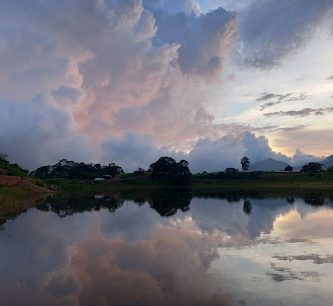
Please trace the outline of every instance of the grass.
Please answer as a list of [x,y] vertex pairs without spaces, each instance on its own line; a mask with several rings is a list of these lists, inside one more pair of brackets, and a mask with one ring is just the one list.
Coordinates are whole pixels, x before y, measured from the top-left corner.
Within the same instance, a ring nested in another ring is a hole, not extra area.
[[8,187],[4,186],[0,186],[0,225],[3,218],[7,218],[11,216],[18,214],[28,208],[35,206],[37,200],[41,199],[43,196],[36,194],[32,193],[28,190],[20,186],[19,187],[13,186]]
[[6,160],[2,158],[0,158],[0,169],[1,169],[7,172],[7,174],[11,176],[26,177],[28,173],[29,172],[25,170],[20,167],[19,165],[10,163]]

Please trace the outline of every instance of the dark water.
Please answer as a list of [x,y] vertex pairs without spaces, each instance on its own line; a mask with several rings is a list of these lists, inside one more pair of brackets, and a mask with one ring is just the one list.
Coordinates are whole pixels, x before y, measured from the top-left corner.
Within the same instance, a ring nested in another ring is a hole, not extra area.
[[0,235],[0,306],[31,305],[234,305],[306,305],[333,306],[333,205],[330,199],[311,196],[306,198],[290,197],[253,197],[234,195],[197,197],[181,192],[168,192],[151,196],[141,195],[78,197],[69,198],[61,197],[50,199],[36,207],[9,219],[2,216]]

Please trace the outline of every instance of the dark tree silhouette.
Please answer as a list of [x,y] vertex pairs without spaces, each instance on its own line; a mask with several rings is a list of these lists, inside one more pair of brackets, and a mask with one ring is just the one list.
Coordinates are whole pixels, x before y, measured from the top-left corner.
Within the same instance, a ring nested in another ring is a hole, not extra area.
[[145,174],[145,170],[144,169],[139,167],[136,171],[135,170],[133,174],[136,176],[141,176]]
[[188,162],[184,160],[183,160],[178,163],[172,158],[170,157],[161,157],[158,161],[152,164],[151,164],[149,169],[152,173],[152,177],[157,178],[166,177],[171,179],[175,181],[186,181],[191,177],[191,173],[188,166]]
[[249,170],[250,165],[250,161],[248,157],[244,156],[241,160],[241,166],[243,171],[245,171]]
[[239,170],[234,168],[228,168],[226,169],[225,170],[225,174],[228,176],[233,176],[238,174],[239,172]]
[[243,211],[245,214],[250,215],[252,211],[252,203],[248,200],[244,200]]
[[322,165],[320,163],[312,162],[311,163],[307,163],[309,164],[303,166],[301,171],[305,173],[313,173],[322,171]]
[[289,165],[284,169],[284,171],[291,172],[293,171],[293,167]]
[[111,176],[115,176],[123,173],[123,169],[115,164],[113,162],[107,166],[102,166],[99,164],[86,164],[82,162],[78,163],[79,162],[69,161],[64,159],[52,166],[44,166],[39,168],[31,173],[32,176],[34,176],[45,179],[56,178],[84,179],[90,179],[106,175]]

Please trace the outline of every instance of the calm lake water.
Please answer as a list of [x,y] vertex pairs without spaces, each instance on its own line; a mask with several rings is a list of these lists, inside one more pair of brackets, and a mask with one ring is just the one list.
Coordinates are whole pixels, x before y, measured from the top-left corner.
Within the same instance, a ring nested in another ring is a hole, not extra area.
[[286,305],[307,305],[328,306],[333,305],[333,207],[332,200],[311,196],[305,199],[296,197],[278,198],[250,197],[229,195],[200,198],[182,192],[168,193],[149,197],[130,195],[126,197],[97,195],[88,197],[49,199],[38,206],[9,219],[2,216],[0,230],[0,306],[35,305],[118,305],[261,305],[265,306]]

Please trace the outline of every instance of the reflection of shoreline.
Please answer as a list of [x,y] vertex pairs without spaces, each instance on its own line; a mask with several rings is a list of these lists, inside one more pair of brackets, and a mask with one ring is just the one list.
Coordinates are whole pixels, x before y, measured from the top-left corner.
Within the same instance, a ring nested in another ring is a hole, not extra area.
[[[105,209],[113,213],[123,206],[124,202],[128,200],[133,202],[140,206],[146,203],[162,217],[169,217],[174,215],[179,211],[185,212],[191,209],[191,202],[198,200],[220,200],[226,203],[235,204],[242,203],[242,211],[251,218],[251,214],[256,210],[256,214],[265,209],[264,205],[257,211],[256,205],[253,205],[252,201],[263,201],[267,202],[274,201],[278,201],[283,206],[287,205],[292,206],[295,202],[296,196],[286,194],[285,198],[255,192],[245,193],[233,193],[229,191],[222,191],[209,193],[206,191],[203,193],[193,192],[186,189],[162,189],[160,190],[144,190],[128,192],[119,191],[108,195],[101,194],[89,195],[84,195],[76,194],[72,196],[69,195],[57,194],[50,196],[40,204],[37,205],[38,209],[44,211],[51,211],[62,217],[70,216],[74,214]],[[313,206],[332,205],[332,200],[319,194],[308,193],[301,198],[304,203]],[[24,212],[27,207],[32,207],[36,205],[28,205],[14,214],[7,216],[14,218]],[[272,224],[272,217],[266,217],[266,223]],[[251,230],[251,236],[257,236],[258,234],[256,230]],[[6,217],[1,219],[2,225],[7,221]],[[257,220],[252,222],[256,224]],[[33,203],[32,199],[29,203]],[[263,219],[259,222],[263,223]],[[271,220],[269,223],[267,219]]]

